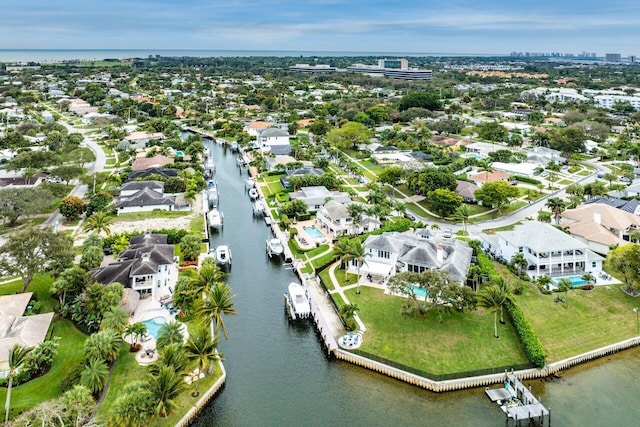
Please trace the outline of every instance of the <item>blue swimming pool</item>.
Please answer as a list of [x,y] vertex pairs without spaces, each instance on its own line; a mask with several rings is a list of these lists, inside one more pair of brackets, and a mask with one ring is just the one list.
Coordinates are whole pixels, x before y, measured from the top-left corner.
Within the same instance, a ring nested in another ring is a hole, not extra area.
[[308,227],[304,227],[304,230],[307,235],[312,238],[323,238],[324,236],[320,230],[316,227],[315,226],[312,226]]
[[428,292],[426,291],[427,290],[416,285],[412,285],[412,288],[415,295],[420,298],[425,298],[428,296]]
[[158,332],[161,326],[165,324],[167,320],[163,317],[157,317],[155,318],[149,319],[142,322],[142,323],[146,325],[147,329],[147,333],[153,337],[155,339],[157,339]]
[[[569,279],[574,287],[576,286],[580,286],[589,284],[589,282],[583,279],[582,280],[582,276],[568,276],[564,277],[565,278]],[[563,278],[563,277],[557,277],[559,278],[554,278],[553,280],[557,285],[559,281],[559,280]]]

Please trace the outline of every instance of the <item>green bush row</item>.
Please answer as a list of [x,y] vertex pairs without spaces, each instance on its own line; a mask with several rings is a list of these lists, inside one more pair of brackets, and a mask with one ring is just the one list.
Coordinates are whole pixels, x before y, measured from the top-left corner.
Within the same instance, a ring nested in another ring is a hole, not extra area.
[[[151,230],[150,233],[155,234],[167,234],[167,244],[179,244],[185,235],[189,234],[189,231],[184,229],[159,229]],[[115,241],[121,236],[124,236],[128,239],[132,237],[144,234],[144,231],[134,231],[132,232],[126,232],[112,235],[104,238],[103,241],[103,247],[107,247],[112,246]]]
[[517,304],[510,296],[505,302],[504,306],[517,334],[524,351],[529,361],[537,367],[540,368],[544,367],[546,363],[546,354],[536,334]]
[[469,246],[473,249],[476,257],[476,264],[480,267],[482,276],[487,276],[489,280],[494,281],[500,278],[499,274],[495,268],[491,259],[485,252],[480,241],[476,240],[471,240],[473,241],[468,242]]
[[534,178],[524,176],[516,175],[513,177],[518,181],[532,184],[536,185],[540,185],[541,183],[542,182]]

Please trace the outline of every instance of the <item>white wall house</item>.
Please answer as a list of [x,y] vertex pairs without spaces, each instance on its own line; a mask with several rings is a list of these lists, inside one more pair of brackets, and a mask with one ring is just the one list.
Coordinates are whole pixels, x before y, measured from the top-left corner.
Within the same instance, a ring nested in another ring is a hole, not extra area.
[[554,277],[577,275],[582,275],[588,272],[597,277],[602,270],[603,257],[590,250],[587,244],[563,232],[549,224],[536,221],[528,221],[509,231],[501,231],[491,235],[484,234],[482,237],[484,249],[495,257],[500,257],[510,261],[516,253],[522,253],[528,263],[527,272],[534,279],[542,275]]
[[261,151],[271,153],[277,155],[285,155],[289,154],[291,149],[289,133],[286,130],[274,128],[269,128],[260,132],[257,137],[257,144]]
[[350,203],[342,203],[332,200],[325,204],[323,208],[317,212],[316,220],[322,227],[328,231],[335,237],[347,235],[358,235],[366,232],[373,231],[380,228],[380,221],[376,218],[363,213],[359,221],[354,221],[347,208]]

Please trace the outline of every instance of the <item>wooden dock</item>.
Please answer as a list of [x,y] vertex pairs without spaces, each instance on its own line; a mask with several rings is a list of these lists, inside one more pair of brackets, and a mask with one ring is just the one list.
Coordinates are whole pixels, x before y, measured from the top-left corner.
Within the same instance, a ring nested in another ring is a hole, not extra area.
[[550,412],[516,376],[512,373],[507,373],[504,384],[505,388],[493,389],[486,388],[485,392],[492,402],[499,404],[506,413],[507,421],[511,418],[518,424],[522,420],[535,420],[539,421],[541,426],[544,426],[545,417],[547,421],[550,426]]

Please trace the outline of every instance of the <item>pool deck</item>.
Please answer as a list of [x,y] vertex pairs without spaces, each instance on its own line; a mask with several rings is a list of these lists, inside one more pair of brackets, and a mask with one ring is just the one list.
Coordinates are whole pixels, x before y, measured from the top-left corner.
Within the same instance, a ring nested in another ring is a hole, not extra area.
[[[314,220],[306,220],[290,225],[298,230],[298,232],[295,238],[301,249],[312,249],[319,245],[328,243],[332,241],[333,237],[319,226]],[[311,237],[305,230],[305,228],[311,227],[314,226],[322,235],[322,237]]]

